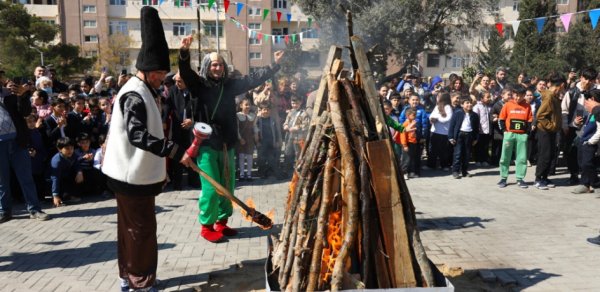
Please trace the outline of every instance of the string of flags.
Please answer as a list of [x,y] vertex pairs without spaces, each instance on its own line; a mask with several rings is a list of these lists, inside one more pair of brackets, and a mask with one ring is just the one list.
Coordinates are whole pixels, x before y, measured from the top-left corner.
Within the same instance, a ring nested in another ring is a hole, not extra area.
[[290,42],[294,44],[298,41],[298,42],[302,43],[306,33],[312,33],[315,29],[310,29],[297,33],[290,34],[284,35],[275,35],[271,34],[263,33],[257,30],[251,29],[247,26],[241,23],[233,17],[227,16],[231,22],[233,22],[236,26],[236,27],[248,32],[248,37],[254,39],[267,41],[271,40],[273,44],[284,42],[287,46]]
[[539,35],[543,30],[545,24],[548,19],[559,18],[566,32],[570,31],[569,30],[570,24],[573,16],[580,14],[588,13],[591,20],[591,24],[593,29],[595,29],[598,23],[600,16],[600,8],[596,9],[574,12],[576,13],[567,13],[558,15],[554,15],[545,17],[540,17],[513,21],[499,22],[495,23],[495,27],[500,37],[504,37],[504,32],[505,24],[511,24],[514,35],[516,36],[521,22],[530,21],[535,21],[536,27]]

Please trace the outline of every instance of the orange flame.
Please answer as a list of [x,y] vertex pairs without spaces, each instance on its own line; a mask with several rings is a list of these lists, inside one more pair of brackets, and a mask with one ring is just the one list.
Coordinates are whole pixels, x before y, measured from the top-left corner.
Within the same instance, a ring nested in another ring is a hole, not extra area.
[[323,250],[322,260],[321,267],[321,279],[323,282],[327,282],[330,280],[336,259],[337,259],[340,249],[342,245],[342,235],[341,231],[342,217],[342,213],[340,209],[331,213],[329,217],[329,221],[327,235],[327,241],[328,245]]
[[274,221],[275,214],[275,210],[274,208],[272,209],[264,215],[266,216],[270,219],[272,220],[270,221]]
[[[252,217],[248,215],[246,211],[244,209],[240,208],[240,212],[245,220],[249,222],[252,222]],[[256,207],[256,205],[254,202],[252,198],[248,198],[245,203],[246,203],[247,206],[253,209],[257,208]]]

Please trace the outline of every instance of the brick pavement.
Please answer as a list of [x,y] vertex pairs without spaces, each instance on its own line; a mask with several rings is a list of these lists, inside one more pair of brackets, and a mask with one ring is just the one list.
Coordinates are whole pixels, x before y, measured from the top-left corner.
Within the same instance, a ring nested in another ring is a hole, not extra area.
[[[500,284],[516,283],[508,288],[529,291],[592,291],[600,289],[600,277],[596,276],[600,268],[600,247],[588,245],[584,240],[599,233],[600,221],[594,215],[599,213],[598,194],[574,195],[570,193],[572,187],[559,186],[546,192],[531,188],[524,190],[515,187],[513,175],[509,179],[513,184],[504,189],[497,189],[498,173],[496,169],[473,170],[475,177],[456,180],[438,171],[424,171],[425,177],[408,180],[422,231],[422,240],[433,263],[473,270],[478,270]],[[79,204],[45,210],[55,218],[44,223],[28,219],[20,203],[14,207],[19,211],[16,219],[0,225],[0,280],[3,291],[116,291],[118,287],[116,259],[116,204],[114,200],[90,198]],[[236,210],[230,224],[240,229],[240,235],[222,244],[208,243],[198,236],[196,191],[167,192],[157,197],[157,209],[159,252],[159,278],[163,280],[162,288],[167,291],[192,291],[207,281],[210,272],[228,270],[231,265],[248,260],[260,260],[266,257],[266,233],[243,220]],[[276,209],[276,224],[282,221],[284,204],[287,193],[287,183],[270,180],[261,184],[241,186],[235,193],[242,199],[252,196],[259,210],[265,212],[272,208]],[[531,181],[534,168],[529,168],[527,179]],[[556,182],[562,183],[567,177],[563,173]]]

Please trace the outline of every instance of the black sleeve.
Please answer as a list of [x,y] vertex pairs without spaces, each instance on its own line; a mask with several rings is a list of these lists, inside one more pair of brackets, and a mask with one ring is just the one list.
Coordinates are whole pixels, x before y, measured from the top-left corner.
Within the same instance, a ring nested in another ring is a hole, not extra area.
[[32,111],[32,108],[29,94],[24,94],[18,97],[18,108],[20,116],[25,117],[30,115]]
[[597,106],[593,108],[591,113],[594,117],[596,121],[600,121],[600,106]]
[[127,134],[129,142],[136,147],[154,154],[161,157],[165,157],[167,156],[177,161],[183,156],[185,149],[179,149],[178,145],[171,141],[165,138],[161,139],[151,135],[148,131],[147,124],[147,113],[143,99],[135,93],[125,93],[120,100],[120,105],[123,110],[124,118],[127,125]]
[[241,94],[255,88],[259,86],[274,75],[280,68],[280,64],[275,64],[261,68],[250,74],[245,76],[240,79],[234,79],[232,92],[236,95]]
[[178,62],[180,75],[189,90],[194,93],[193,96],[199,96],[198,87],[203,84],[204,84],[204,80],[191,68],[190,61],[190,57],[189,50],[181,50],[180,48]]
[[498,122],[498,126],[501,132],[505,132],[506,130],[506,125],[505,120],[503,120],[499,119]]

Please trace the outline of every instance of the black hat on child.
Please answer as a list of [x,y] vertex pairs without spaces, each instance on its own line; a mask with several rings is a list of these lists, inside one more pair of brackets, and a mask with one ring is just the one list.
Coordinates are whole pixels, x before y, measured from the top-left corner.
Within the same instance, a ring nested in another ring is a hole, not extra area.
[[163,26],[156,9],[145,5],[141,10],[141,31],[142,45],[137,58],[136,67],[138,70],[147,72],[152,71],[170,71],[169,49],[165,38]]

